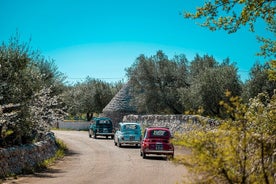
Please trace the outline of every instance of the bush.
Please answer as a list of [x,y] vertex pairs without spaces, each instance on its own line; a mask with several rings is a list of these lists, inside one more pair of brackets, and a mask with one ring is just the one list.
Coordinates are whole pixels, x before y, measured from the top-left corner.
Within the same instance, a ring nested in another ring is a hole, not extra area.
[[260,94],[255,98],[251,99],[248,105],[242,104],[240,97],[229,97],[230,104],[220,103],[226,110],[230,117],[225,120],[217,127],[211,129],[209,126],[203,126],[194,131],[188,132],[182,135],[176,135],[175,143],[189,147],[194,153],[190,156],[183,157],[176,160],[188,166],[192,171],[204,176],[197,182],[220,183],[275,183],[276,163],[275,164],[276,154],[276,93],[271,98],[266,94]]

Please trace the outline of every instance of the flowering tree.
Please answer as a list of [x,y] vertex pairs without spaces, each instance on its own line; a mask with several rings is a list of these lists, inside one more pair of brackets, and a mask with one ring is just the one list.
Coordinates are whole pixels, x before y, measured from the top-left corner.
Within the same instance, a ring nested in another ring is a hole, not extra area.
[[66,114],[64,110],[62,102],[60,100],[59,96],[52,96],[51,93],[52,92],[51,88],[43,88],[38,92],[34,95],[30,102],[29,107],[29,113],[30,115],[29,120],[31,123],[30,129],[36,140],[38,140],[42,138],[45,134],[45,133],[50,131],[51,127],[53,127],[59,121],[63,120],[63,119]]

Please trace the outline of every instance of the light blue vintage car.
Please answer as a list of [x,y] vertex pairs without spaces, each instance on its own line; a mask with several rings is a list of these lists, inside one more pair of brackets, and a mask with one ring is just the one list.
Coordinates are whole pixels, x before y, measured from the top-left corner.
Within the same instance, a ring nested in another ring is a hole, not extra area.
[[127,122],[120,122],[119,125],[118,129],[115,134],[114,137],[114,142],[115,146],[119,146],[120,147],[123,145],[135,145],[138,147],[141,143],[141,128],[139,123]]

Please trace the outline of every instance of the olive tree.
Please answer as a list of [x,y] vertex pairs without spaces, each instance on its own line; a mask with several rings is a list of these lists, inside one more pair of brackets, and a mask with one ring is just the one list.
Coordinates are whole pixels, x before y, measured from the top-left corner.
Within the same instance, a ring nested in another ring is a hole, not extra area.
[[[68,113],[74,116],[77,116],[81,114],[86,114],[86,118],[88,122],[89,121],[93,118],[93,114],[96,113],[101,113],[103,109],[110,101],[113,97],[118,91],[120,89],[115,85],[114,87],[113,85],[106,82],[95,79],[92,79],[88,77],[85,82],[79,83],[78,83],[73,86],[68,87],[66,91],[63,94],[63,99],[65,103],[68,108]],[[119,87],[122,84],[118,83]]]
[[[35,113],[31,111],[30,106],[36,95],[38,93],[43,89],[51,88],[52,83],[47,81],[51,81],[55,79],[56,75],[50,75],[46,81],[44,75],[48,72],[42,72],[42,67],[38,64],[41,60],[42,56],[36,51],[32,50],[29,43],[22,43],[19,38],[18,34],[12,37],[11,38],[8,43],[3,42],[0,48],[0,104],[1,108],[0,131],[0,139],[2,144],[19,144],[33,141],[36,137],[34,129],[32,127],[33,122],[31,120]],[[48,111],[44,113],[49,113],[49,116],[42,116],[43,119],[52,118],[53,114],[49,112],[54,109],[48,108]],[[53,93],[49,94],[49,98],[55,98]],[[48,66],[49,72],[52,72],[50,67]],[[43,124],[45,122],[41,121],[39,123]],[[48,63],[45,59],[44,64]],[[59,94],[56,92],[55,96]],[[45,70],[48,67],[44,67]]]
[[181,87],[188,87],[189,83],[187,82],[188,72],[187,64],[188,62],[184,55],[175,56],[171,61],[162,51],[158,51],[155,56],[148,57],[141,55],[137,58],[134,64],[126,70],[129,78],[132,89],[133,96],[135,97],[134,102],[138,109],[139,113],[174,113],[178,114],[183,112],[183,108],[181,104],[178,100],[179,96],[177,89]]
[[270,80],[268,71],[270,68],[269,64],[267,63],[263,64],[257,63],[255,63],[251,69],[250,72],[250,79],[245,82],[243,98],[247,101],[251,98],[252,98],[263,92],[268,93],[271,97],[274,93],[274,89],[276,89],[276,81],[272,80]]

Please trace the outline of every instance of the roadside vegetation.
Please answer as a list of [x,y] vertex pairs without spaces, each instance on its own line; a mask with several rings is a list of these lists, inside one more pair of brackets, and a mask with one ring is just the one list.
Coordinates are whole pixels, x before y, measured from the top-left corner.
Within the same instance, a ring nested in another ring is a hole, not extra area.
[[58,149],[53,157],[49,158],[50,159],[45,160],[41,163],[38,164],[34,171],[37,170],[45,169],[49,167],[51,165],[56,161],[62,158],[66,155],[66,153],[68,150],[67,146],[62,140],[58,139],[56,139],[56,144],[58,148]]
[[[215,127],[202,122],[202,127],[183,135],[175,135],[175,144],[185,146],[191,149],[193,156],[176,158],[177,162],[184,164],[203,177],[198,178],[198,183],[275,183],[276,137],[276,66],[275,55],[276,47],[275,38],[276,34],[275,30],[275,0],[254,0],[250,1],[238,0],[229,1],[219,0],[213,2],[209,1],[197,9],[195,13],[184,12],[185,18],[202,21],[201,25],[213,31],[223,29],[230,33],[234,33],[242,26],[248,26],[250,31],[254,31],[254,22],[261,20],[267,24],[268,38],[261,35],[256,37],[262,44],[258,55],[267,59],[266,63],[260,63],[256,61],[250,70],[249,80],[241,81],[236,64],[226,57],[223,61],[218,61],[211,55],[197,55],[190,61],[186,58],[185,53],[170,58],[161,50],[157,51],[155,55],[150,56],[140,55],[126,71],[133,97],[131,103],[136,107],[139,114],[178,114],[195,113],[214,118],[220,119],[221,124]],[[89,121],[103,109],[124,84],[122,82],[110,83],[88,77],[84,82],[73,84],[67,84],[65,75],[59,72],[53,60],[44,58],[39,52],[32,49],[29,42],[25,43],[20,40],[20,36],[17,32],[10,40],[0,45],[0,147],[5,147],[30,143],[42,140],[46,134],[56,122],[66,119],[80,119]]]
[[[43,171],[47,169],[56,162],[61,159],[65,156],[68,150],[67,146],[66,145],[62,140],[58,139],[56,139],[57,150],[55,154],[55,155],[48,159],[47,159],[40,163],[38,163],[35,165],[31,167],[23,168],[21,172],[21,174],[34,174],[35,172],[39,172]],[[11,174],[13,175],[8,175],[2,180],[0,180],[0,184],[1,182],[5,183],[6,178],[10,177],[15,178],[17,178],[17,175],[15,174]]]
[[276,164],[275,160],[276,140],[276,93],[271,97],[265,93],[260,93],[257,97],[250,99],[249,103],[245,104],[241,103],[241,98],[237,96],[233,97],[230,92],[226,92],[226,95],[229,99],[229,104],[221,100],[220,104],[229,116],[227,118],[220,120],[221,124],[217,126],[211,125],[206,122],[201,122],[202,127],[197,126],[191,131],[184,134],[176,134],[174,141],[175,145],[184,146],[191,149],[192,154],[180,156],[175,159],[175,162],[181,163],[188,167],[193,172],[203,177],[197,179],[197,183],[275,183]]
[[[223,29],[230,33],[234,33],[242,26],[249,25],[250,30],[254,32],[254,24],[257,19],[262,19],[267,25],[268,30],[274,35],[274,39],[259,37],[256,38],[263,44],[258,55],[267,57],[269,62],[263,65],[256,63],[251,70],[251,79],[244,84],[242,94],[232,93],[233,91],[226,88],[225,97],[217,103],[220,107],[220,124],[216,126],[210,125],[206,122],[201,122],[202,126],[193,128],[195,130],[180,135],[176,135],[174,142],[177,145],[181,145],[190,148],[192,154],[176,158],[175,161],[183,164],[190,168],[193,173],[197,173],[199,177],[192,183],[239,183],[243,184],[250,183],[262,183],[271,184],[276,182],[276,95],[275,81],[276,77],[275,53],[276,49],[276,45],[275,38],[276,34],[275,23],[275,1],[271,0],[257,1],[258,0],[246,1],[229,1],[220,0],[212,2],[206,2],[202,7],[198,7],[195,13],[184,12],[185,18],[198,19],[202,21],[200,26],[207,27],[211,30]],[[239,7],[241,11],[236,13],[237,8]]]

